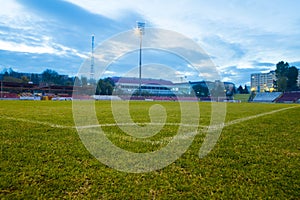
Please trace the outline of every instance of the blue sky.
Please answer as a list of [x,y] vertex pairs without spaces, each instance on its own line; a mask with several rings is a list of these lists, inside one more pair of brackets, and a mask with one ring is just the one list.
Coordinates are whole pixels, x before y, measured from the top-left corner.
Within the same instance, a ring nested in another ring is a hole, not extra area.
[[[0,69],[11,67],[16,71],[25,72],[41,72],[48,68],[53,69],[62,74],[75,75],[84,61],[90,56],[91,46],[91,35],[95,33],[95,43],[100,44],[113,36],[123,31],[132,30],[135,26],[136,21],[145,21],[148,27],[167,29],[182,34],[196,42],[210,57],[219,70],[223,81],[232,81],[238,84],[249,84],[251,73],[264,72],[275,69],[275,64],[282,60],[286,61],[300,69],[300,1],[292,0],[214,0],[210,1],[186,0],[177,1],[169,0],[160,1],[156,0],[149,1],[145,0],[63,0],[0,0],[1,9],[0,16]],[[181,61],[170,56],[163,61],[162,65],[179,66]],[[182,69],[177,68],[178,80],[183,76],[192,76],[188,69]],[[107,74],[118,75],[118,71],[112,69]],[[120,59],[119,63],[126,63],[126,59]]]

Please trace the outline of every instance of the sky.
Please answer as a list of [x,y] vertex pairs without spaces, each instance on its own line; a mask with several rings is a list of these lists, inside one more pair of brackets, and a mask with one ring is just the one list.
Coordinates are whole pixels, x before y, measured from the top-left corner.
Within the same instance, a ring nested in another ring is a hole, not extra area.
[[[176,35],[177,33],[191,40],[201,47],[217,68],[221,81],[231,81],[238,85],[250,84],[250,74],[274,70],[276,63],[283,60],[291,65],[300,68],[300,1],[294,0],[213,0],[209,1],[199,0],[166,0],[162,1],[156,0],[109,0],[0,0],[1,9],[0,14],[0,70],[11,68],[16,71],[40,73],[47,69],[52,69],[61,74],[66,74],[72,76],[77,75],[84,63],[88,63],[91,55],[91,36],[95,34],[95,47],[99,46],[124,32],[134,30],[137,21],[146,22],[145,38],[147,38],[147,28],[170,30]],[[194,72],[189,63],[172,53],[158,50],[145,50],[144,54],[145,67],[144,74],[154,78],[159,74],[165,74],[172,71],[173,81],[180,81],[183,77],[188,80],[205,79],[205,71],[200,75]],[[108,76],[118,76],[126,67],[129,75],[138,65],[137,60],[138,52],[134,51],[122,55],[107,68],[104,74]],[[95,71],[99,66],[95,62]]]

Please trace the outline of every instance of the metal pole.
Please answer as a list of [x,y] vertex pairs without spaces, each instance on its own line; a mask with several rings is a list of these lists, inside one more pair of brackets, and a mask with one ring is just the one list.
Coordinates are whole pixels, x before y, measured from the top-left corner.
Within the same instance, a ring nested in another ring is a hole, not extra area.
[[93,82],[94,78],[94,37],[96,36],[92,35],[92,49],[91,62],[90,77],[90,82]]
[[139,95],[140,97],[142,93],[141,88],[142,82],[141,75],[142,71],[141,73],[142,59],[142,36],[144,33],[145,23],[143,22],[137,22],[137,28],[139,32],[140,36],[140,44],[139,59]]
[[141,73],[142,59],[142,35],[140,32],[140,45],[139,60],[139,96],[141,96],[141,84],[142,82],[141,77]]

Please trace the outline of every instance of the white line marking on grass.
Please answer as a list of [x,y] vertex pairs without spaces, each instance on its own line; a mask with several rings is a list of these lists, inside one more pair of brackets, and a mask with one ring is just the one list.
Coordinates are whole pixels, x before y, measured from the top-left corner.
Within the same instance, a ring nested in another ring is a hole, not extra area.
[[126,126],[141,125],[139,126],[148,125],[158,125],[177,126],[196,127],[198,127],[206,128],[207,127],[205,126],[198,125],[200,126],[190,124],[172,123],[123,123],[99,124],[94,125],[78,126],[69,126],[54,124],[52,123],[35,120],[31,120],[22,118],[9,117],[5,116],[0,116],[0,118],[2,118],[10,120],[18,121],[22,122],[38,124],[48,126],[55,128],[72,129],[76,129],[74,128],[81,129],[91,128],[102,127],[107,127],[122,126]]
[[[194,127],[207,128],[210,126],[198,125],[192,124],[172,123],[121,123],[115,124],[117,123],[113,123],[111,124],[104,124],[90,125],[73,127],[73,128],[82,129],[88,128],[103,127],[123,126],[132,126],[137,125],[141,126],[146,125],[156,125],[161,126],[159,125],[176,126]],[[292,106],[294,107],[289,107],[271,111],[263,113],[238,119],[230,121],[224,124],[221,124],[213,126],[213,127],[218,129],[224,127],[224,126],[228,126],[243,122],[249,120],[267,115],[273,114],[279,112],[286,110],[295,108],[300,106]]]
[[140,126],[153,125],[162,126],[160,125],[175,126],[193,127],[195,127],[206,128],[207,126],[191,124],[173,123],[140,123],[136,122],[138,123],[121,123],[103,124],[92,125],[80,126],[75,127],[73,128],[82,129],[88,128],[105,127],[122,126],[132,126],[136,125]]
[[[141,125],[158,125],[179,126],[190,126],[203,128],[207,128],[210,126],[193,125],[189,124],[173,123],[131,123],[109,124],[99,124],[95,125],[79,126],[80,127],[73,126],[69,126],[54,124],[52,123],[26,119],[22,118],[9,117],[5,116],[0,116],[0,118],[17,121],[23,122],[30,123],[38,124],[55,128],[70,129],[76,129],[74,128],[81,129],[89,128],[102,127],[124,126]],[[236,124],[249,120],[264,116],[269,115],[286,110],[295,108],[300,106],[292,106],[294,107],[289,107],[271,111],[255,115],[242,118],[230,121],[224,124],[216,125],[212,127],[217,129]],[[120,136],[124,139],[126,139],[129,141],[135,141],[153,144],[161,144],[170,142],[173,138],[174,137],[168,137],[164,138],[161,140],[157,141],[146,139],[142,140],[138,140],[132,137],[128,136]],[[176,139],[186,139],[186,138],[195,136],[199,134],[199,131],[198,133],[192,132],[194,133],[188,133],[184,136],[179,137]]]
[[238,119],[234,120],[231,121],[224,124],[225,127],[228,126],[236,124],[249,120],[264,116],[273,114],[279,112],[290,109],[292,109],[300,106],[292,106],[294,107],[289,107],[276,110],[275,110],[268,112],[263,113],[251,116]]
[[38,121],[36,120],[32,120],[21,118],[10,117],[4,116],[0,116],[0,118],[4,118],[5,119],[17,121],[29,123],[38,124],[51,127],[55,128],[59,128],[66,129],[74,128],[76,127],[68,126],[60,125],[47,122]]

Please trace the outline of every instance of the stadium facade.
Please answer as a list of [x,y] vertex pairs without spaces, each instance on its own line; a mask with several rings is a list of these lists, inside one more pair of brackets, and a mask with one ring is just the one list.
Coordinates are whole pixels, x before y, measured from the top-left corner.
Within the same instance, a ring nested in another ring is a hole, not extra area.
[[[144,95],[155,96],[194,96],[193,90],[193,86],[199,84],[205,87],[209,88],[209,90],[213,89],[216,83],[220,83],[224,84],[224,89],[225,87],[226,92],[233,92],[235,88],[235,84],[231,82],[226,82],[214,81],[216,82],[208,81],[186,82],[178,83],[174,83],[171,81],[162,79],[142,78],[141,81],[141,90]],[[130,95],[135,94],[138,90],[140,82],[140,78],[128,77],[112,77],[112,79],[115,84],[115,93],[121,95]]]
[[[188,95],[188,96],[192,94],[192,89],[189,83],[174,83],[170,81],[161,79],[143,78],[141,80],[141,90],[142,94],[147,95],[147,94],[153,96],[184,96]],[[131,77],[112,77],[113,82],[114,80],[115,86],[115,91],[117,94],[126,95],[131,95],[136,93],[136,92],[139,88],[140,80],[139,78]]]

